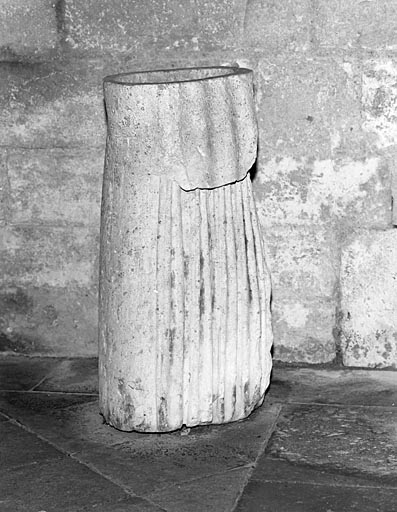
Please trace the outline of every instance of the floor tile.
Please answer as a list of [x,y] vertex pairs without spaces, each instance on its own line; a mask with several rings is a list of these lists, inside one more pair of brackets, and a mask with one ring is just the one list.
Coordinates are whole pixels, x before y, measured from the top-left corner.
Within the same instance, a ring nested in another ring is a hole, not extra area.
[[392,489],[371,489],[365,488],[318,485],[284,482],[277,483],[252,480],[247,486],[234,512],[396,512],[396,491]]
[[225,473],[204,478],[189,482],[167,487],[149,496],[152,501],[160,505],[167,510],[174,512],[230,512],[233,508],[246,482],[251,468],[239,468],[241,469],[232,470]]
[[291,462],[287,460],[274,458],[265,453],[258,462],[252,476],[252,479],[264,482],[276,482],[307,483],[312,484],[356,487],[388,487],[395,488],[397,493],[397,480],[395,476],[391,475],[377,475],[365,473],[344,468],[336,468],[331,465],[309,465],[303,461],[297,461]]
[[[149,434],[121,432],[103,423],[97,402],[83,403],[65,408],[59,406],[54,395],[40,397],[38,393],[28,401],[14,394],[5,397],[0,395],[0,410],[4,410],[30,428],[55,445],[66,451],[71,452],[82,461],[91,465],[103,474],[139,495],[147,494],[167,485],[221,472],[252,463],[256,458],[270,435],[280,409],[280,405],[270,405],[266,404],[256,411],[246,420],[227,425],[217,426],[197,427],[188,432],[178,432],[167,434]],[[54,401],[54,407],[48,407],[47,400]],[[61,395],[62,401],[66,398],[72,399],[71,395]],[[40,399],[46,402],[40,405]]]
[[41,381],[47,375],[48,375],[57,363],[57,359],[51,358],[33,358],[15,356],[7,358],[0,358],[0,390],[27,390],[31,389]]
[[45,380],[35,389],[45,391],[79,392],[94,393],[98,393],[98,362],[97,358],[80,358],[78,359],[71,359],[59,361]]
[[268,394],[270,399],[282,402],[315,403],[355,405],[369,405],[397,407],[397,372],[393,371],[359,370],[326,370],[306,369],[274,368]]
[[[170,434],[131,434],[130,438],[119,444],[111,446],[86,445],[76,454],[80,459],[90,463],[100,471],[137,494],[146,495],[167,485],[191,480],[247,465],[255,460],[269,437],[279,409],[268,405],[247,421],[216,427],[199,427],[190,430],[189,435],[183,435],[179,432]],[[129,467],[134,467],[134,472],[129,471]]]
[[[0,481],[0,494],[3,505],[2,511],[13,502],[16,508],[8,510],[25,510],[24,507],[31,512],[41,511],[52,512],[70,512],[95,511],[108,512],[116,510],[122,511],[141,510],[136,506],[143,505],[150,505],[145,501],[131,498],[120,488],[81,464],[66,457],[60,460],[44,463],[39,463],[33,466],[26,466],[3,472]],[[156,510],[156,506],[148,506],[146,510]]]
[[308,465],[325,466],[337,470],[342,469],[348,472],[356,472],[388,477],[397,479],[397,410],[392,408],[388,409],[384,408],[326,406],[305,404],[303,405],[289,405],[284,407],[273,435],[266,450],[268,454],[274,457],[294,462],[304,463]]
[[0,466],[3,471],[12,467],[30,464],[34,464],[41,461],[48,460],[58,459],[62,457],[61,453],[53,447],[20,427],[10,422],[0,423]]

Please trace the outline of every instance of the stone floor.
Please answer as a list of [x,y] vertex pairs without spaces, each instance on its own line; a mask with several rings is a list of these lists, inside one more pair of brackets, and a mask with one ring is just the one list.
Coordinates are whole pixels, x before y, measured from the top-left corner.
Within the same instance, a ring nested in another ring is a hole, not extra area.
[[14,356],[0,359],[0,512],[125,512],[203,512],[256,511],[279,512],[395,512],[397,508],[397,372],[377,371],[275,368],[270,389],[263,406],[244,421],[223,426],[203,427],[162,435],[120,432],[104,424],[98,411],[96,360],[23,358]]

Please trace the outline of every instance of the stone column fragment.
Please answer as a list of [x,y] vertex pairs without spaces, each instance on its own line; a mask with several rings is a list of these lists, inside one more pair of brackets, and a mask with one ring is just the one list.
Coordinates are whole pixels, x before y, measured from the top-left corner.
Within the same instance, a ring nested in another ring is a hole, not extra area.
[[106,78],[104,84],[108,121],[108,133],[103,192],[101,236],[99,353],[100,357],[100,408],[107,422],[119,429],[152,432],[172,431],[183,426],[234,421],[245,417],[262,402],[271,372],[270,284],[248,172],[256,157],[257,134],[252,93],[252,72],[244,69],[219,67],[172,70],[124,74]]

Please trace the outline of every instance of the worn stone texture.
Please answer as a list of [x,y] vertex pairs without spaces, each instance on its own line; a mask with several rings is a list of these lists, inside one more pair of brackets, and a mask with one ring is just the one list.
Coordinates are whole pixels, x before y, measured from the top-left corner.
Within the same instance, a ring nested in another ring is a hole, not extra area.
[[334,360],[336,356],[336,341],[334,337],[334,329],[336,318],[335,300],[331,298],[319,298],[315,300],[303,300],[292,297],[273,301],[272,307],[272,316],[273,334],[276,341],[274,345],[274,359],[289,363],[304,362],[314,364],[326,363]]
[[145,4],[144,8],[139,0],[106,0],[99,3],[95,0],[65,0],[65,40],[70,47],[78,50],[103,51],[123,51],[132,52],[156,50],[166,50],[174,52],[209,50],[221,47],[235,46],[242,28],[245,2],[234,0],[222,0],[215,2],[209,2],[205,0],[181,2],[177,0],[168,1],[156,0]]
[[7,164],[7,152],[3,150],[0,150],[0,226],[4,225],[6,220],[8,217],[9,185],[8,171]]
[[281,2],[277,2],[270,0],[247,0],[244,22],[244,44],[248,47],[252,47],[263,52],[271,54],[275,54],[287,51],[289,52],[306,51],[310,49],[311,45],[311,4],[310,0],[300,0],[302,1],[289,0]]
[[260,141],[260,160],[278,157],[303,158],[326,160],[331,158],[354,159],[362,159],[366,152],[365,138],[361,128],[361,74],[360,63],[357,58],[346,56],[321,56],[284,53],[270,59],[265,57],[259,61],[256,71],[257,93],[256,97],[257,103]]
[[98,237],[99,225],[95,231],[88,227],[73,227],[25,226],[4,226],[0,232],[0,250],[3,272],[0,278],[2,286],[30,286],[44,286],[65,287],[70,285],[85,286],[91,286],[97,279]]
[[397,0],[380,0],[359,2],[355,0],[339,1],[341,0],[318,0],[314,3],[313,18],[313,37],[321,48],[344,50],[394,50],[397,46],[397,32],[395,21],[397,14]]
[[84,62],[69,64],[55,61],[33,64],[0,62],[0,134],[2,145],[27,148],[35,147],[37,148],[75,146],[104,146],[106,129],[101,80],[103,76],[103,63],[93,61],[89,63]]
[[19,56],[45,52],[54,49],[58,42],[56,11],[56,2],[53,0],[0,0],[0,57],[5,60],[17,60]]
[[127,161],[133,167],[136,179],[145,179],[148,175],[164,177],[175,182],[185,191],[213,188],[243,180],[256,160],[257,146],[257,128],[252,90],[253,86],[252,71],[243,68],[223,67],[209,67],[207,68],[182,69],[113,75],[106,78],[104,84],[108,122],[107,153],[114,159],[110,164],[115,169],[125,166]]
[[391,224],[391,174],[388,160],[375,156],[360,160],[349,160],[339,161],[331,159],[323,160],[313,160],[308,158],[296,159],[289,157],[278,157],[259,163],[259,170],[255,185],[255,190],[261,224],[271,230],[274,224],[323,225],[341,223],[345,225],[372,227],[385,227]]
[[0,296],[0,352],[8,352],[64,356],[69,357],[71,353],[84,357],[97,353],[97,327],[98,323],[97,306],[97,290],[96,286],[86,287],[69,285],[62,287],[44,285],[40,286],[28,286],[20,283],[19,287],[3,287]]
[[100,147],[96,149],[59,149],[9,150],[7,162],[9,182],[10,211],[9,216],[11,222],[15,224],[25,223],[36,224],[40,223],[69,226],[74,225],[92,225],[94,231],[98,229],[100,216],[100,198],[102,182],[102,174],[104,158],[104,148]]
[[384,58],[372,58],[365,61],[363,67],[362,92],[363,118],[363,129],[372,136],[374,146],[380,149],[388,148],[397,144],[397,127],[396,123],[397,111],[397,63],[395,59],[382,57]]
[[396,286],[397,274],[397,231],[392,229],[384,231],[371,231],[358,233],[352,242],[346,244],[342,254],[341,283],[341,301],[342,324],[341,345],[344,364],[351,366],[376,367],[397,367],[397,290]]
[[257,134],[253,104],[252,73],[247,70],[216,67],[110,76],[105,81],[105,98],[108,115],[108,131],[102,205],[99,322],[100,404],[104,419],[118,429],[146,432],[164,432],[197,425],[227,423],[245,418],[262,403],[270,377],[272,336],[270,314],[270,285],[248,171],[255,159]]
[[264,231],[264,236],[266,248],[267,261],[271,275],[273,300],[277,303],[280,299],[293,298],[304,301],[308,298],[313,299],[320,297],[332,298],[338,281],[339,273],[339,261],[338,243],[332,230],[304,226],[290,225],[274,226]]
[[332,361],[335,357],[335,340],[333,335],[336,307],[336,297],[339,273],[339,259],[338,242],[333,231],[316,227],[289,225],[275,225],[265,230],[266,255],[272,282],[272,319],[275,342],[274,349],[275,359],[291,363],[304,361],[316,364]]

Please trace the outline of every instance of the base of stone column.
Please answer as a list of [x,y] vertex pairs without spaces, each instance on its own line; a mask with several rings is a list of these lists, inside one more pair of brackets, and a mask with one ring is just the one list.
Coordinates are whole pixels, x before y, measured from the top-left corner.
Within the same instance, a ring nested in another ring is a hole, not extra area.
[[101,241],[100,309],[100,407],[105,420],[118,429],[148,432],[163,432],[203,424],[232,422],[248,416],[254,408],[261,404],[270,378],[271,366],[270,283],[265,261],[249,176],[239,182],[214,189],[184,191],[173,181],[155,176],[135,180],[130,175],[122,183],[113,177],[111,183],[105,176]]

